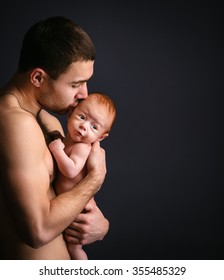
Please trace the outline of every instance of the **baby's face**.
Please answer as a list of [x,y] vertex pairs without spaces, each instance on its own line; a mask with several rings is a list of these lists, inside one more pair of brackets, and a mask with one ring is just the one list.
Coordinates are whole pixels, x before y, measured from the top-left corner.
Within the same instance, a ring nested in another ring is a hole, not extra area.
[[97,101],[93,98],[89,98],[84,100],[75,108],[70,117],[68,123],[68,130],[72,139],[76,142],[82,142],[90,144],[98,140],[101,140],[108,135],[105,131],[108,131],[110,127],[112,122],[112,118],[108,115],[108,111],[106,106],[97,103]]

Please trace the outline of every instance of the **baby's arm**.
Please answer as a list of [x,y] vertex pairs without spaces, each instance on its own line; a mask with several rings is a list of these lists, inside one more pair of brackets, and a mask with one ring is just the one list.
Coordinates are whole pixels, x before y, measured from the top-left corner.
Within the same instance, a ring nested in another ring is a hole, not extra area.
[[73,178],[78,175],[83,168],[85,164],[91,149],[91,146],[88,145],[83,143],[78,143],[74,144],[73,148],[72,148],[70,156],[67,155],[64,150],[64,143],[60,140],[62,139],[56,139],[49,144],[49,148],[51,152],[52,152],[57,163],[57,165],[60,171],[65,177],[69,178]]

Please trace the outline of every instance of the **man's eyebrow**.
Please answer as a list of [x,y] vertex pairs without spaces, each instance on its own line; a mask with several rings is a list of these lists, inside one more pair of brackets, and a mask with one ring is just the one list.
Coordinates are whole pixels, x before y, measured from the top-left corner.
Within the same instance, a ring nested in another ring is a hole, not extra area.
[[88,82],[90,78],[91,78],[93,77],[93,73],[91,77],[87,79],[81,80],[73,81],[69,82],[75,84],[79,83]]
[[74,81],[68,82],[71,84],[77,84],[87,82],[89,80],[77,80],[79,81]]

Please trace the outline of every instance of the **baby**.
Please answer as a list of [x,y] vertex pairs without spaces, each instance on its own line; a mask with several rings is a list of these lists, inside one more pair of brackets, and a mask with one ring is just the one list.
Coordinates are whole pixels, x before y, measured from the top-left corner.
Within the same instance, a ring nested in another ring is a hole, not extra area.
[[[92,143],[103,140],[104,138],[108,137],[116,116],[116,110],[114,102],[106,95],[99,93],[92,93],[85,99],[81,100],[77,106],[74,109],[69,117],[67,125],[67,132],[63,141],[60,139],[56,139],[49,144],[49,148],[56,160],[59,171],[55,181],[55,190],[57,194],[65,192],[72,188],[83,179],[86,174],[86,161],[91,150]],[[82,260],[88,259],[86,254],[81,245],[79,245],[67,242],[67,246],[71,259]],[[90,200],[94,203],[94,197]]]

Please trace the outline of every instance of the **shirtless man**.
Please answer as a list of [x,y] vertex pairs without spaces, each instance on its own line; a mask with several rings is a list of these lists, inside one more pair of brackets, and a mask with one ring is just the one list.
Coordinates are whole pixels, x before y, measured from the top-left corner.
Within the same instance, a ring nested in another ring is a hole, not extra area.
[[[89,37],[78,25],[63,17],[52,17],[36,24],[28,31],[24,39],[20,55],[18,70],[1,93],[0,100],[0,216],[1,223],[0,236],[0,259],[70,259],[62,233],[69,226],[66,239],[71,242],[84,245],[103,239],[109,228],[109,223],[95,204],[87,204],[90,199],[100,188],[104,180],[106,172],[105,153],[97,141],[92,147],[87,163],[87,175],[78,185],[67,192],[56,196],[53,188],[54,170],[54,162],[48,147],[51,132],[58,130],[63,134],[62,128],[59,121],[44,109],[51,110],[58,113],[66,113],[76,106],[79,100],[88,97],[87,82],[92,76],[95,57],[94,45]],[[85,214],[80,213],[83,209],[85,207]]]

